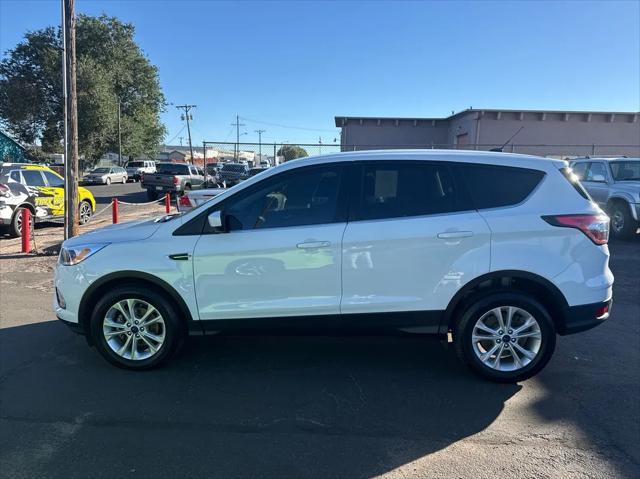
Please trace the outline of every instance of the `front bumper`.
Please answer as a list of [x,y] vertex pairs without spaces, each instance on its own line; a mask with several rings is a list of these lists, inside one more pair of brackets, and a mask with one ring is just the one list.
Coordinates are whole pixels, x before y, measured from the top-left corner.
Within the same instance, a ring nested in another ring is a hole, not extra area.
[[57,316],[57,319],[67,326],[70,330],[77,334],[81,335],[86,336],[86,333],[82,324],[80,323],[74,323],[66,320],[59,316]]
[[606,301],[568,307],[564,315],[564,324],[560,325],[558,329],[558,334],[563,335],[567,335],[576,333],[591,329],[601,324],[609,318],[612,306],[612,297]]

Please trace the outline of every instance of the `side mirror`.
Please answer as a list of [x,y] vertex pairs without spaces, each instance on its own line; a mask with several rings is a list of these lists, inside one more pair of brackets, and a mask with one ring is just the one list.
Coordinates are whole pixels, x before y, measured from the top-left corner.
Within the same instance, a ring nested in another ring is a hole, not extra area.
[[215,211],[211,213],[210,213],[207,218],[209,226],[214,229],[219,230],[223,230],[223,221],[222,212],[220,211]]

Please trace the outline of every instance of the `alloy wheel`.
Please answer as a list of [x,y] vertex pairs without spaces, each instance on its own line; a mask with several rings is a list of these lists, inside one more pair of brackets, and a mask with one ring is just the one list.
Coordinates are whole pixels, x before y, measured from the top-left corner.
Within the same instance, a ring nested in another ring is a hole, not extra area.
[[83,225],[84,224],[88,222],[91,216],[91,207],[87,202],[83,201],[80,205],[79,210],[80,221]]
[[538,321],[528,312],[521,308],[513,306],[501,306],[492,309],[483,314],[475,323],[472,334],[473,349],[477,357],[485,366],[498,371],[515,371],[524,368],[535,359],[541,349],[542,341],[542,333]]
[[125,359],[136,361],[145,360],[157,354],[165,343],[166,327],[164,319],[158,310],[150,303],[140,299],[130,298],[121,300],[111,306],[104,317],[103,324],[103,335],[106,342],[117,355]]

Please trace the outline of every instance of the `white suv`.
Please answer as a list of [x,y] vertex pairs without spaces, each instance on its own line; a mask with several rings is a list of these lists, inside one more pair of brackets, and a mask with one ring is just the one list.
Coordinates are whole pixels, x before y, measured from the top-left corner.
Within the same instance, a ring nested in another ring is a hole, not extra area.
[[566,335],[594,327],[609,317],[613,278],[608,266],[609,219],[591,200],[564,162],[529,156],[487,152],[396,150],[344,153],[291,161],[253,177],[185,214],[115,225],[64,241],[56,271],[54,305],[57,317],[79,332],[112,364],[131,369],[148,369],[162,363],[178,348],[187,334],[204,335],[231,329],[279,328],[296,329],[338,328],[363,330],[390,328],[409,332],[433,334],[453,340],[456,352],[474,371],[489,379],[508,382],[526,379],[544,368],[553,353],[557,334]]

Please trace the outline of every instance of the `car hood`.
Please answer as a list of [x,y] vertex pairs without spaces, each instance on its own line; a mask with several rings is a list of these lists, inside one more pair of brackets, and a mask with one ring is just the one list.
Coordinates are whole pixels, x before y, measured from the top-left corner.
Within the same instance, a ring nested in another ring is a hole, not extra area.
[[153,220],[140,220],[116,224],[91,231],[65,241],[63,246],[76,246],[88,243],[119,243],[123,242],[143,240],[151,236],[157,231],[161,224]]

